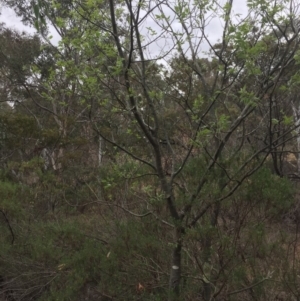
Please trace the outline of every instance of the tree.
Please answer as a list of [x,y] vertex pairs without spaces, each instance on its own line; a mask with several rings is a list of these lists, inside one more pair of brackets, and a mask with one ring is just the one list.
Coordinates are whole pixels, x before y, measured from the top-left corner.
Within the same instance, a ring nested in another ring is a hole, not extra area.
[[[288,140],[295,126],[291,125],[284,130],[279,137],[273,138],[274,128],[271,108],[260,120],[261,126],[255,128],[247,126],[262,106],[272,108],[273,99],[269,96],[281,85],[283,80],[289,80],[291,76],[283,78],[284,71],[295,64],[294,56],[298,48],[298,31],[294,30],[291,38],[285,41],[292,50],[281,52],[282,43],[279,37],[273,52],[276,56],[265,66],[258,65],[263,53],[269,51],[266,41],[277,24],[276,18],[282,18],[281,11],[283,4],[277,4],[267,9],[262,2],[249,4],[252,13],[237,25],[233,23],[232,8],[232,0],[222,7],[217,4],[195,4],[192,8],[188,3],[178,2],[174,6],[164,3],[152,3],[152,7],[146,7],[141,3],[126,2],[126,24],[121,26],[128,28],[129,48],[119,32],[118,7],[110,0],[111,33],[115,42],[114,49],[118,52],[119,61],[116,72],[127,101],[122,103],[127,112],[126,117],[136,124],[135,132],[145,137],[147,143],[151,148],[151,153],[147,156],[139,157],[99,132],[105,140],[112,143],[134,158],[150,167],[159,181],[174,229],[174,247],[172,257],[169,286],[175,295],[179,295],[182,264],[182,249],[186,232],[201,222],[213,207],[212,226],[216,227],[222,202],[234,193],[243,183],[248,178],[262,166],[268,155]],[[148,84],[148,61],[159,59],[146,57],[145,49],[157,38],[142,33],[142,25],[145,19],[156,13],[157,24],[163,32],[164,38],[168,37],[174,41],[174,52],[177,47],[181,59],[185,62],[190,74],[195,74],[201,83],[196,86],[191,75],[187,81],[189,91],[178,91],[182,101],[173,101],[174,109],[181,118],[179,122],[173,118],[166,123],[162,115],[162,101],[168,101],[168,91],[162,93]],[[185,181],[181,177],[192,158],[193,153],[206,157],[206,163],[192,190],[187,189]],[[213,46],[206,33],[206,14],[209,10],[213,12],[223,21],[223,31],[220,44]],[[198,56],[202,41],[208,44],[212,52],[210,60],[216,62],[216,71],[211,75],[212,79],[207,80],[204,62],[199,61]],[[172,144],[183,124],[188,129],[187,136],[181,139],[185,148]],[[202,193],[209,185],[218,191],[209,203],[204,202]],[[209,237],[202,242],[207,256],[203,261],[209,263],[211,243]],[[247,142],[256,134],[263,143],[251,150]],[[256,34],[251,34],[254,18],[261,20]],[[147,110],[147,116],[140,108],[140,90]],[[271,132],[267,141],[263,131],[266,121]],[[181,32],[177,32],[173,26],[176,20],[181,26]],[[212,296],[208,286],[204,294],[209,301]],[[198,92],[198,100],[194,97],[193,88]],[[170,161],[169,166],[163,163],[167,157]],[[204,103],[197,110],[196,106],[199,101]],[[172,18],[166,14],[169,10],[173,14]],[[178,196],[183,193],[185,195],[178,200]],[[165,148],[162,144],[163,139],[166,144]],[[217,180],[211,180],[217,174]],[[137,81],[140,88],[135,87]],[[183,47],[188,47],[188,53]],[[182,186],[181,192],[177,187]],[[136,67],[137,62],[141,68]]]

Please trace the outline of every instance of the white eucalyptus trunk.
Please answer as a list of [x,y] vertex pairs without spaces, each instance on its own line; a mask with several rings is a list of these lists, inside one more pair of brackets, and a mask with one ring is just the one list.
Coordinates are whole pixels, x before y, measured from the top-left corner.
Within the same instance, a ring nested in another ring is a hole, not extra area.
[[297,138],[297,172],[299,176],[300,174],[300,104],[296,105],[293,101],[292,106],[293,111],[295,126],[296,126]]
[[103,153],[103,140],[101,136],[99,136],[98,153],[98,167],[100,167],[102,163]]

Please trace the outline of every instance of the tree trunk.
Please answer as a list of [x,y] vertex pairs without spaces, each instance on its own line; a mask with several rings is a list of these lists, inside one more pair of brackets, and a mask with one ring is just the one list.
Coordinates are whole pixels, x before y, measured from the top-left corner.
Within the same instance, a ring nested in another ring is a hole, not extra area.
[[169,296],[168,301],[172,301],[179,300],[180,291],[181,269],[181,259],[182,239],[181,241],[182,229],[177,227],[176,232],[176,245],[174,249],[173,250],[172,256],[171,269],[169,281]]
[[292,107],[293,111],[295,125],[297,126],[296,130],[297,134],[297,149],[298,153],[297,168],[298,175],[300,175],[300,126],[299,128],[300,122],[300,105],[297,106],[295,103],[292,103]]
[[102,163],[103,153],[103,140],[101,136],[99,136],[98,141],[99,142],[98,145],[98,167],[100,167]]

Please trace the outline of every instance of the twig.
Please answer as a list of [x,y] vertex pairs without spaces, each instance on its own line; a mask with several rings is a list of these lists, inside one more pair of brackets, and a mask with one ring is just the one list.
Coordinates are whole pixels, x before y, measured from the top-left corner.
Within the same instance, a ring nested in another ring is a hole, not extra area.
[[0,211],[3,215],[6,222],[10,231],[12,237],[11,244],[13,245],[15,238],[15,236],[13,230],[7,217],[5,213],[1,208]]

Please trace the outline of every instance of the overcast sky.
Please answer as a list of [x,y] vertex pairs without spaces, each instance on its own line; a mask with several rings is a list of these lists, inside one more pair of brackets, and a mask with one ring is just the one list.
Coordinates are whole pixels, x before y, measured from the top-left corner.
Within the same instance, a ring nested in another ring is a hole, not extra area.
[[36,32],[35,31],[34,29],[27,26],[24,26],[21,21],[20,18],[18,18],[12,9],[5,7],[1,7],[1,13],[0,17],[1,23],[5,23],[7,27],[13,28],[18,30],[23,31],[23,30],[32,33]]
[[[24,26],[21,21],[16,15],[13,10],[2,6],[0,16],[1,22],[5,23],[7,27],[10,27],[21,31],[25,31],[31,33],[31,34],[35,33],[35,29],[31,27]],[[216,43],[221,36],[222,30],[222,25],[220,19],[214,17],[210,22],[208,27],[207,27],[206,31],[212,44]],[[162,37],[159,42],[152,45],[148,50],[148,57],[159,56],[163,48],[167,49],[166,43],[168,43],[167,38],[165,41]],[[232,15],[239,14],[243,17],[247,14],[247,6],[246,4],[247,0],[234,0],[233,3]],[[155,21],[149,18],[144,24],[144,28],[148,27],[152,28],[159,33],[160,29],[157,25]],[[50,32],[53,36],[52,43],[57,44],[59,40],[58,34],[54,30]],[[204,44],[200,47],[202,47],[201,51],[207,51],[209,46]],[[226,4],[226,0],[221,0],[218,2],[222,5]],[[175,28],[182,26],[179,24],[174,23]],[[170,48],[173,46],[171,44]]]

